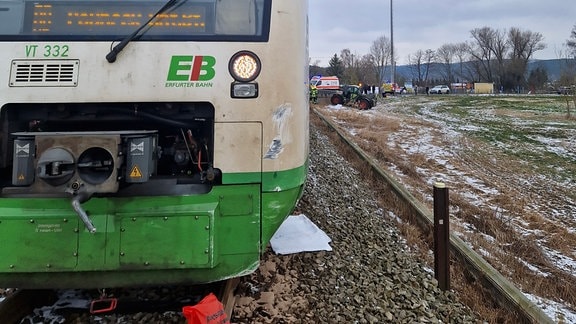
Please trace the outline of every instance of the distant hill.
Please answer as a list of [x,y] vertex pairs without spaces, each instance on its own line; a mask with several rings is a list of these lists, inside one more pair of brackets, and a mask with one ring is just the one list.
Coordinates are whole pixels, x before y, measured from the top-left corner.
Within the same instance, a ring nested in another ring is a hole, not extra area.
[[[529,62],[528,69],[529,72],[536,68],[541,67],[547,71],[549,80],[551,81],[558,80],[560,77],[562,68],[566,65],[566,60],[562,59],[552,59],[548,60],[533,60]],[[401,65],[396,67],[396,74],[408,80],[413,79],[413,70],[411,65]],[[429,79],[442,79],[443,77],[441,73],[436,69],[432,68],[429,75]],[[455,68],[459,64],[453,64]]]
[[565,60],[557,59],[549,60],[535,60],[530,62],[528,67],[530,71],[538,67],[543,67],[547,71],[549,80],[551,81],[558,80],[560,77],[562,66],[566,63]]
[[[559,80],[562,70],[567,68],[568,63],[566,59],[550,59],[548,60],[533,60],[529,62],[528,69],[528,73],[534,69],[541,67],[547,71],[549,81],[555,81]],[[413,71],[414,70],[411,65],[400,65],[396,67],[396,74],[400,79],[411,80],[414,78]],[[432,64],[438,66],[432,67],[427,80],[434,82],[437,80],[441,80],[445,77],[440,73],[441,69],[440,64]],[[329,75],[326,67],[310,66],[310,76],[319,75]],[[385,75],[389,75],[390,67],[388,66],[385,71]],[[454,70],[458,70],[460,65],[455,63],[454,66]],[[455,80],[458,82],[469,81],[467,80]],[[385,82],[389,82],[389,80],[385,80]]]

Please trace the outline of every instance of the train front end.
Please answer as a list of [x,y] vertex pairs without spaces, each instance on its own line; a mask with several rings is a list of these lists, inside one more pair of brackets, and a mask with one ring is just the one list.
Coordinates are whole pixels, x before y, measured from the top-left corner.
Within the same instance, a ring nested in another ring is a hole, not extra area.
[[307,45],[307,1],[250,0],[82,1],[52,0],[44,1],[0,0],[0,113],[0,287],[38,288],[71,287],[88,288],[212,282],[252,273],[258,267],[261,254],[277,228],[292,211],[304,188],[308,150]]

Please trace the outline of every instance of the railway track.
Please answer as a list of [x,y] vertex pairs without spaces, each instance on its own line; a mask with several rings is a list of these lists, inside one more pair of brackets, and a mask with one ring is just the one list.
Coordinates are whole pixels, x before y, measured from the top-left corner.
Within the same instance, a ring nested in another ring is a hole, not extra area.
[[[504,308],[516,313],[527,323],[555,323],[542,310],[528,299],[524,294],[505,278],[478,254],[467,246],[459,237],[450,234],[450,251],[471,275],[482,283],[483,287],[490,292],[496,302]],[[414,219],[419,227],[425,232],[431,233],[434,222],[433,214],[424,204],[420,202],[398,182],[384,171],[374,160],[340,130],[338,126],[315,109],[311,109],[313,113],[319,117],[330,130],[336,133],[342,142],[353,150],[361,160],[368,164],[374,174],[389,187],[401,204],[407,206],[410,214],[410,219]]]
[[152,323],[187,323],[182,311],[183,307],[196,305],[201,299],[212,292],[221,302],[227,318],[231,318],[236,300],[235,290],[239,282],[238,278],[228,280],[211,284],[183,287],[164,287],[146,288],[112,289],[101,295],[102,291],[84,290],[17,290],[4,299],[0,304],[0,323],[6,324],[30,323],[91,322],[97,317],[111,323],[137,323],[143,320]]
[[[296,318],[301,319],[305,318],[306,312],[310,312],[312,314],[322,308],[320,305],[324,305],[322,306],[327,309],[326,304],[329,299],[322,296],[322,299],[317,300],[322,303],[311,305],[306,310],[296,313]],[[304,280],[303,282],[303,275],[298,277],[298,283],[297,287],[312,287],[317,288],[320,286],[319,281],[327,276],[325,272],[320,276],[313,278],[313,283],[307,286]],[[430,212],[426,210],[423,206],[420,211],[412,211],[412,213],[416,215],[421,214],[425,217],[418,217],[422,222],[423,226],[430,226],[429,221],[426,220],[426,214],[430,219]],[[295,258],[300,258],[309,257],[306,259],[304,259],[306,265],[315,264],[324,264],[322,263],[317,263],[321,261],[323,262],[327,260],[329,261],[331,260],[327,258],[323,258],[313,259],[311,254],[306,256],[298,256]],[[536,320],[529,315],[525,315],[526,322],[551,323],[550,319],[546,318],[545,316]],[[348,264],[343,262],[343,268],[335,269],[335,272],[340,272],[336,278],[341,278],[347,276],[347,271],[342,270],[348,266]],[[512,303],[512,306],[506,306],[512,309],[517,311],[515,312],[522,313],[519,311],[515,307],[513,303],[504,298],[501,301],[504,305]],[[346,313],[350,313],[349,307],[355,301],[346,300],[346,302],[341,304],[347,307]],[[226,309],[230,309],[230,302],[227,302],[225,298],[221,297],[220,299],[224,302]],[[179,317],[180,322],[170,322],[173,323],[184,323],[184,320],[182,316],[178,314],[175,315]],[[288,290],[290,295],[295,295],[296,288],[292,288]],[[499,293],[497,287],[492,290],[497,297]],[[380,315],[375,318],[384,319],[389,315]],[[314,291],[307,291],[304,293],[308,296],[314,293]],[[524,306],[530,307],[534,306],[534,310],[538,308],[533,305],[528,303]],[[378,280],[380,280],[375,282],[382,283],[382,277],[383,276],[379,275]],[[417,203],[412,207],[415,209],[420,209]],[[336,291],[332,290],[329,292],[333,295],[336,295]],[[4,323],[2,315],[0,315],[0,323]],[[399,191],[403,188],[399,187],[398,189],[394,188],[394,192]],[[290,259],[290,262],[286,261],[288,263],[293,264],[295,263],[293,259]],[[235,299],[233,295],[230,297],[232,304]],[[347,297],[357,297],[353,295],[346,293]],[[331,309],[332,313],[329,315],[335,316],[334,309]],[[332,128],[337,132],[338,130],[332,124]],[[492,285],[488,282],[489,283],[485,283],[486,287]],[[302,273],[312,273],[309,271],[302,271]],[[379,301],[383,299],[382,296],[378,296]],[[397,315],[392,310],[390,314]],[[345,258],[347,263],[351,259]],[[365,273],[364,269],[358,273]],[[126,321],[123,323],[133,323],[130,321]],[[402,199],[400,194],[398,193],[396,194]],[[278,270],[278,273],[283,273],[282,271]],[[297,303],[291,302],[291,306],[292,305]],[[354,283],[351,280],[349,284]],[[261,309],[262,309],[262,306],[257,306]],[[151,316],[153,315],[147,314],[146,316]],[[370,260],[370,258],[367,258],[366,261]],[[303,270],[300,268],[294,268],[296,269]],[[483,277],[477,276],[478,279]],[[344,196],[340,196],[340,200]],[[339,136],[344,136],[339,133]],[[350,321],[343,321],[346,322],[352,322]],[[355,308],[356,311],[359,308]],[[152,323],[152,320],[148,321]],[[228,288],[232,291],[233,289]],[[319,269],[314,269],[317,271]],[[300,271],[296,273],[301,273]],[[112,314],[108,316],[113,316]],[[137,322],[136,320],[132,322]],[[455,255],[457,255],[455,251]],[[322,118],[321,116],[318,117]],[[227,310],[228,315],[229,314]],[[282,312],[285,313],[285,311]]]

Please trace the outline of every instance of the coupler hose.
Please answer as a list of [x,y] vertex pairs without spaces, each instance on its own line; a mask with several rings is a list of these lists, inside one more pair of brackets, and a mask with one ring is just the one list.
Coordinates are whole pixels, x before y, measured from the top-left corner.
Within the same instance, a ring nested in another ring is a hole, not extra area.
[[74,195],[71,202],[74,210],[85,225],[87,229],[90,233],[95,233],[96,229],[90,220],[85,210],[84,210],[80,204],[90,199],[91,195],[85,192],[81,192]]

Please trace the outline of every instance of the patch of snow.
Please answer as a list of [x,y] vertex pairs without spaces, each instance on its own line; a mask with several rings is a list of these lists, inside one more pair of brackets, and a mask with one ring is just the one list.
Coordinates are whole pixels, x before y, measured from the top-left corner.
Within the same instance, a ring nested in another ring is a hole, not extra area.
[[541,308],[546,315],[558,323],[576,323],[576,312],[562,304],[557,302],[527,293],[524,293],[527,297],[530,300]]

